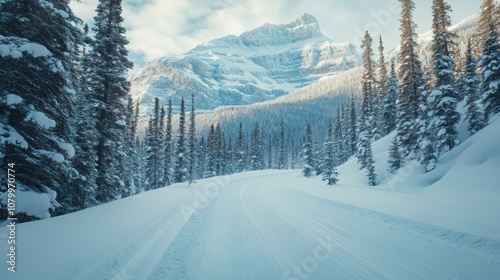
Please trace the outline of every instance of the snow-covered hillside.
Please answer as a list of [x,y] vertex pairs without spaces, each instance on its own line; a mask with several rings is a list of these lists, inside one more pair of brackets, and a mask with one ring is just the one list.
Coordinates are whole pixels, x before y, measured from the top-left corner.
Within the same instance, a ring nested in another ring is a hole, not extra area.
[[268,24],[244,33],[239,36],[231,35],[210,41],[196,47],[183,55],[163,57],[150,62],[146,66],[131,77],[131,93],[135,99],[140,101],[146,116],[152,107],[154,97],[159,97],[162,104],[166,104],[167,97],[172,95],[174,105],[178,105],[181,97],[195,94],[198,109],[213,109],[219,106],[247,104],[273,99],[305,86],[323,77],[358,66],[361,60],[355,46],[347,43],[335,43],[321,33],[317,20],[309,14],[304,14],[289,24]]
[[[497,220],[500,212],[500,190],[496,179],[500,164],[498,141],[500,137],[500,115],[496,115],[488,126],[439,159],[437,169],[425,174],[422,169],[408,164],[395,175],[386,172],[387,149],[391,135],[374,143],[375,164],[381,183],[379,187],[366,187],[366,178],[353,159],[340,167],[340,183],[329,187],[317,177],[305,178],[297,171],[257,171],[201,180],[190,187],[185,184],[177,184],[59,217],[16,225],[17,270],[14,274],[5,269],[0,270],[1,279],[207,279],[487,279],[497,279],[500,274],[500,225]],[[7,252],[8,227],[0,227],[0,251]]]

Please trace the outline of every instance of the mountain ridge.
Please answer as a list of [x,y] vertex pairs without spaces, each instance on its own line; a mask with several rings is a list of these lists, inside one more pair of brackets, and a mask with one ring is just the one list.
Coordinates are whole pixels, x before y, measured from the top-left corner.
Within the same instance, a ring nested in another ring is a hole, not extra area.
[[215,39],[197,46],[184,54],[165,56],[149,62],[146,66],[131,76],[131,91],[133,98],[141,103],[143,117],[149,113],[155,97],[159,97],[161,105],[166,105],[168,96],[172,96],[174,105],[179,104],[181,96],[187,97],[195,93],[198,109],[211,110],[220,106],[250,104],[276,98],[315,82],[321,78],[351,69],[360,65],[360,56],[355,46],[349,43],[336,43],[321,33],[317,20],[309,14],[303,14],[293,21],[285,24],[265,24],[238,36],[230,35]]

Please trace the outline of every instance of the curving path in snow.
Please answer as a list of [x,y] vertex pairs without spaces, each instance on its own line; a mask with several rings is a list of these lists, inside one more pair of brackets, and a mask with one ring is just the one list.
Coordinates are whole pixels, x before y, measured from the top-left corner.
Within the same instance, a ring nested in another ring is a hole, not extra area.
[[[333,199],[321,193],[331,194],[344,188],[359,194],[359,201],[369,199],[374,190],[338,185],[330,189],[316,178],[308,179],[301,176],[298,171],[263,171],[238,174],[225,177],[202,180],[190,187],[178,185],[150,192],[72,214],[18,226],[18,270],[14,275],[5,269],[0,270],[0,279],[67,279],[86,280],[112,279],[119,280],[144,279],[240,280],[251,279],[287,280],[327,279],[497,279],[500,274],[500,240],[489,237],[484,237],[385,213]],[[6,233],[5,229],[0,229],[0,237]]]
[[341,204],[301,192],[300,181],[307,183],[307,179],[296,176],[298,172],[283,172],[272,171],[253,177],[237,175],[232,177],[228,187],[212,198],[208,206],[196,212],[172,243],[149,279],[354,279],[495,279],[500,273],[499,242],[462,233],[463,237],[490,244],[484,248],[467,247],[468,243],[446,238],[457,232],[353,206]]

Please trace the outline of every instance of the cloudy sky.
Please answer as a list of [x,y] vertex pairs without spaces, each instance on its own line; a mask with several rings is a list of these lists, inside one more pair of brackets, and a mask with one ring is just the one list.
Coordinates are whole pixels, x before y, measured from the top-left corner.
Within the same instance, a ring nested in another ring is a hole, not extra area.
[[[387,51],[396,47],[399,39],[399,19],[400,5],[398,0],[123,0],[125,25],[130,43],[128,47],[137,70],[147,61],[169,54],[181,54],[201,43],[230,34],[237,35],[266,23],[288,23],[304,13],[309,13],[318,19],[322,33],[337,42],[350,42],[359,45],[363,31],[368,30],[373,34],[382,34]],[[451,16],[454,24],[479,10],[482,0],[447,0],[453,9]],[[414,20],[418,26],[418,34],[429,30],[431,25],[431,0],[417,0]],[[90,25],[94,16],[98,0],[71,1],[73,12]]]

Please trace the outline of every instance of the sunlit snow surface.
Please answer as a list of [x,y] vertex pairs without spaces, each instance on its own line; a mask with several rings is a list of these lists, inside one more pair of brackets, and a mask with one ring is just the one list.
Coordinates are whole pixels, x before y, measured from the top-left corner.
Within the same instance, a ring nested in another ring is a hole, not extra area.
[[[300,171],[259,171],[201,180],[189,187],[185,184],[177,184],[64,216],[17,225],[17,273],[8,272],[6,261],[0,271],[0,279],[296,279],[497,279],[500,274],[500,191],[498,187],[500,119],[497,115],[490,125],[441,158],[436,169],[428,174],[408,163],[395,177],[385,171],[389,136],[374,144],[376,168],[380,181],[379,187],[367,187],[365,174],[352,159],[339,168],[340,180],[339,185],[327,186],[317,177],[308,179],[301,176]],[[2,226],[0,233],[0,252],[6,252],[7,227]]]

